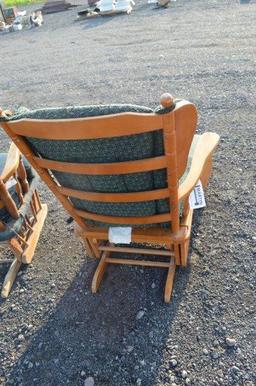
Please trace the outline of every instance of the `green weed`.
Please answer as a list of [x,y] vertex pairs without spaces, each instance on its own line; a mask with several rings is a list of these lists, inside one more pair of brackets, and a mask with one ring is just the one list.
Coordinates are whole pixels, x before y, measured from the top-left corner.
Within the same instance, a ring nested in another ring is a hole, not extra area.
[[6,8],[14,6],[16,6],[20,7],[20,6],[36,4],[44,1],[40,0],[5,0],[4,3],[4,7]]

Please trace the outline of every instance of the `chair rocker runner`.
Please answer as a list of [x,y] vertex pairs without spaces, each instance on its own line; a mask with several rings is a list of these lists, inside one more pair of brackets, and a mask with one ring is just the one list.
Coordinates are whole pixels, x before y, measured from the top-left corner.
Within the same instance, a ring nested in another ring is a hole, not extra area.
[[[77,233],[83,239],[88,256],[100,259],[92,283],[92,292],[97,291],[108,264],[123,264],[167,268],[167,276],[164,294],[165,303],[170,301],[176,265],[186,266],[189,247],[193,211],[189,206],[189,196],[199,179],[206,188],[211,171],[212,156],[219,140],[219,135],[209,132],[199,136],[195,135],[197,120],[197,112],[194,105],[184,100],[175,101],[170,94],[164,94],[161,98],[161,108],[155,111],[145,107],[129,105],[91,106],[27,111],[2,120],[1,125],[76,222]],[[109,242],[109,227],[128,226],[132,228],[130,245],[116,244]],[[132,254],[130,259],[113,256],[113,252]],[[144,259],[132,258],[134,254],[144,255]]]
[[[41,203],[36,187],[39,179],[28,164],[24,166],[19,149],[12,142],[8,154],[0,153],[0,246],[6,247],[7,246],[12,250],[15,256],[5,277],[2,287],[1,295],[4,299],[8,296],[22,263],[29,264],[31,263],[42,227],[47,213],[47,205]],[[7,262],[4,260],[0,260],[0,262]]]

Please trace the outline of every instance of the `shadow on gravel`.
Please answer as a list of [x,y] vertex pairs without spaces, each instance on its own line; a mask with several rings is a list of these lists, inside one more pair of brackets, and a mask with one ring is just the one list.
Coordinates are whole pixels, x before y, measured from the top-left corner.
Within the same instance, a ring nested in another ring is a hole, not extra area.
[[[172,332],[172,325],[175,321],[180,302],[184,301],[186,285],[189,277],[190,269],[177,269],[172,300],[168,305],[163,303],[163,290],[167,271],[159,269],[109,266],[98,293],[94,295],[90,292],[91,281],[96,265],[95,261],[88,261],[83,266],[51,314],[43,316],[49,320],[36,332],[29,342],[26,350],[11,371],[7,385],[15,384],[48,386],[75,385],[84,385],[84,377],[93,376],[95,380],[95,386],[107,386],[136,385],[138,378],[143,379],[143,384],[154,386],[158,371],[162,363],[168,340]],[[200,222],[200,216],[196,216],[194,223],[194,232]],[[51,288],[45,296],[51,298]]]

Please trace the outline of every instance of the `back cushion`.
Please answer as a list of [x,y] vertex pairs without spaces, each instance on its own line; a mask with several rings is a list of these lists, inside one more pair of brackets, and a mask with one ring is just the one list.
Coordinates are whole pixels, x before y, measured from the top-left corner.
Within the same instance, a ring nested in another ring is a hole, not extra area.
[[[162,130],[157,131],[127,136],[102,139],[82,140],[47,140],[28,137],[27,140],[33,149],[35,153],[40,155],[44,158],[59,161],[81,163],[101,163],[118,162],[142,159],[163,155],[164,153]],[[72,174],[54,171],[52,172],[59,184],[65,187],[86,191],[99,192],[135,192],[152,190],[167,187],[166,174],[166,169],[156,171],[118,175],[97,176]],[[110,203],[94,202],[72,198],[70,199],[76,208],[99,214],[117,216],[147,216],[157,214],[169,212],[169,200],[159,200],[130,203]],[[145,107],[129,105],[110,105],[108,106],[89,106],[81,107],[39,110],[29,112],[25,112],[25,118],[40,119],[58,119],[88,117],[128,112],[153,113],[151,109]],[[17,119],[21,119],[20,115]]]

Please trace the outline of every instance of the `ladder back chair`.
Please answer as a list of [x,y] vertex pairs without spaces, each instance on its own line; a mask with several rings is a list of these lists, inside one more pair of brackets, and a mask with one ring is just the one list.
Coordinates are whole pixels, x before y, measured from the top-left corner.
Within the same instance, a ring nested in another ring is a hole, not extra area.
[[[33,258],[42,227],[47,213],[47,204],[41,204],[38,192],[36,188],[40,179],[25,160],[25,166],[20,152],[13,142],[8,153],[0,153],[0,244],[4,249],[7,246],[11,249],[15,256],[5,277],[2,287],[1,296],[4,298],[8,297],[14,281],[22,263],[26,264],[30,264]],[[1,258],[0,262],[7,262]]]
[[[145,107],[125,105],[98,106],[28,111],[22,114],[3,119],[1,125],[30,163],[76,222],[76,230],[84,242],[88,256],[100,259],[92,281],[92,291],[97,292],[107,264],[124,264],[166,268],[167,274],[164,296],[165,303],[170,301],[176,265],[186,266],[189,247],[193,211],[189,206],[189,196],[200,178],[205,188],[211,172],[212,154],[218,143],[219,135],[212,133],[206,133],[200,136],[195,136],[197,121],[197,112],[194,105],[184,100],[175,101],[170,94],[164,94],[161,98],[161,108],[155,111]],[[131,244],[127,245],[121,242],[116,244],[110,241],[109,231],[117,227],[127,227],[131,232]],[[144,259],[138,258],[114,257],[112,252],[144,255]]]

